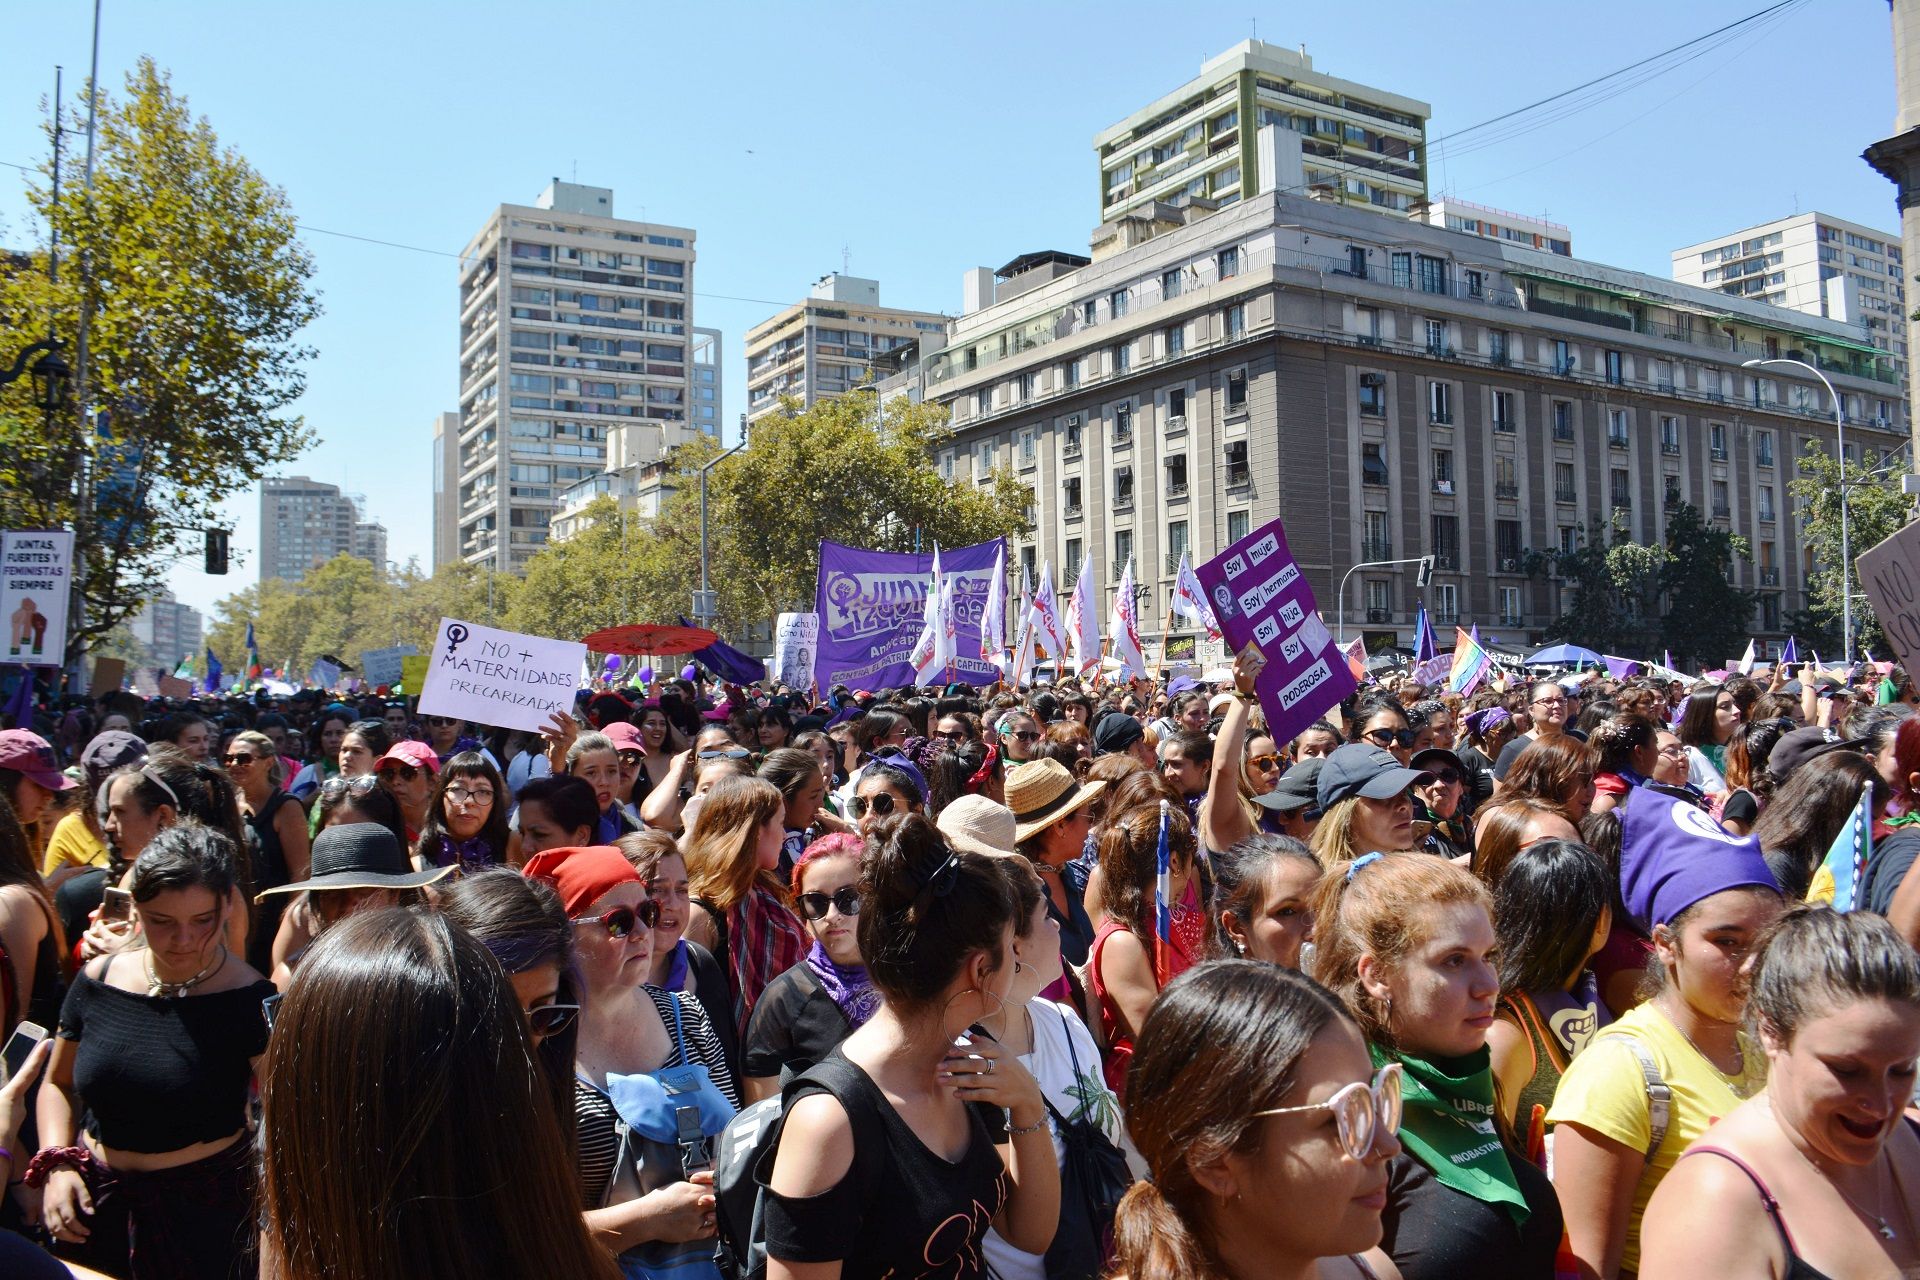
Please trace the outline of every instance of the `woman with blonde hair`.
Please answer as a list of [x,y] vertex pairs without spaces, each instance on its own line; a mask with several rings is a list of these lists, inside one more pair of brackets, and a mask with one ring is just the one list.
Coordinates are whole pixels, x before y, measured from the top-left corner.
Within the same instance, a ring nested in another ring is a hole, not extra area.
[[753,776],[720,779],[707,793],[690,832],[685,854],[691,897],[686,937],[713,952],[728,979],[735,1026],[743,1039],[755,1004],[770,983],[800,960],[809,947],[807,931],[791,909],[777,873],[785,835],[783,798],[775,784]]
[[1432,780],[1432,774],[1404,767],[1387,749],[1365,742],[1341,746],[1326,759],[1315,785],[1322,816],[1309,845],[1324,866],[1343,863],[1366,853],[1413,849],[1412,787]]
[[[250,729],[235,734],[225,746],[222,762],[236,790],[242,816],[258,841],[259,855],[253,867],[253,886],[256,893],[304,880],[308,877],[311,848],[306,813],[296,798],[284,789],[283,769],[271,739]],[[278,896],[263,906],[248,942],[248,962],[263,972],[272,972],[271,949],[288,899]]]

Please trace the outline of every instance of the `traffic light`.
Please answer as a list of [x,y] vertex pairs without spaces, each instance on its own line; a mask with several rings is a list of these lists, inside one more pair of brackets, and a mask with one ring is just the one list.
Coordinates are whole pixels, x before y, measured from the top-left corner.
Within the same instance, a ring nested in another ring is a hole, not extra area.
[[1417,587],[1424,588],[1430,584],[1435,566],[1435,559],[1431,554],[1420,558],[1418,563],[1416,583]]
[[206,529],[204,533],[204,572],[210,575],[224,575],[228,573],[229,532],[221,529]]

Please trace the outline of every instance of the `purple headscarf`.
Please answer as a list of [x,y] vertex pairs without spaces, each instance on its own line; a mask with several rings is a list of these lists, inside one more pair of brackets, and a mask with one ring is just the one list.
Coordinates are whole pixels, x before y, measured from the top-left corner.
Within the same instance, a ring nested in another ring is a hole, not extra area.
[[1759,886],[1779,892],[1779,884],[1763,858],[1758,840],[1726,833],[1706,812],[1645,787],[1633,787],[1621,809],[1621,897],[1635,924],[1646,933],[1710,896],[1736,887]]

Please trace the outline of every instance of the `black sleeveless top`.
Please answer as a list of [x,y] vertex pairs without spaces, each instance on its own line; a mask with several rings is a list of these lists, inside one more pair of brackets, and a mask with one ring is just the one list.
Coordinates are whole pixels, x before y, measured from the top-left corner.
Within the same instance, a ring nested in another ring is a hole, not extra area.
[[[275,791],[268,798],[259,813],[247,815],[246,820],[254,835],[257,849],[252,868],[253,894],[285,885],[290,882],[290,871],[274,821],[281,807],[289,803],[298,805],[299,801],[287,791]],[[280,923],[293,895],[273,895],[254,907],[255,918],[246,947],[247,962],[262,973],[272,969],[272,946]]]
[[988,1275],[979,1243],[1006,1200],[1009,1187],[994,1137],[1004,1134],[1004,1112],[992,1107],[969,1106],[970,1143],[958,1162],[949,1162],[926,1147],[867,1074],[836,1050],[786,1088],[785,1107],[810,1093],[825,1092],[837,1099],[848,1114],[854,1138],[853,1166],[839,1184],[815,1197],[786,1197],[769,1190],[766,1199],[767,1256],[790,1262],[842,1261],[842,1280],[971,1280]]

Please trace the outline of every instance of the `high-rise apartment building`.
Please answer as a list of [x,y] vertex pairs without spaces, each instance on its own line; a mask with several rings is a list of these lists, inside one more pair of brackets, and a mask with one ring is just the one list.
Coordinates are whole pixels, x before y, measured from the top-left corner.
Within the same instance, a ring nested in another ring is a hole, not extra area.
[[1250,193],[1275,187],[1272,175],[1262,172],[1255,142],[1257,130],[1272,123],[1299,134],[1303,153],[1302,191],[1344,202],[1403,212],[1428,196],[1425,144],[1430,104],[1317,72],[1303,45],[1299,52],[1248,39],[1205,63],[1197,77],[1095,135],[1101,178],[1100,218],[1107,223],[1147,203],[1195,200],[1229,204]]
[[184,657],[199,657],[203,636],[203,617],[196,609],[177,601],[170,589],[162,588],[160,594],[145,605],[129,622],[129,627],[136,640],[144,647],[151,663],[172,671]]
[[432,565],[436,569],[459,558],[459,515],[457,495],[459,484],[459,440],[461,415],[457,412],[436,414],[433,426],[431,464],[433,480],[432,493],[433,534],[432,539]]
[[1568,227],[1543,218],[1485,206],[1461,199],[1445,196],[1436,198],[1417,211],[1424,214],[1423,220],[1433,225],[1556,254],[1565,257],[1571,256],[1571,239]]
[[645,466],[706,428],[696,411],[698,381],[693,353],[694,230],[614,218],[612,190],[554,180],[532,206],[499,205],[462,254],[460,285],[461,415],[452,491],[457,508],[457,556],[515,572],[545,543],[563,491],[606,470]]
[[1413,566],[1377,563],[1434,555],[1437,571],[1422,595],[1437,624],[1474,625],[1512,645],[1546,638],[1567,605],[1566,586],[1528,553],[1577,547],[1597,519],[1640,544],[1659,545],[1680,502],[1750,543],[1753,557],[1734,568],[1735,583],[1758,593],[1753,631],[1780,643],[1787,614],[1805,606],[1811,564],[1788,487],[1803,451],[1835,448],[1833,407],[1819,381],[1790,369],[1743,369],[1743,360],[1799,351],[1831,376],[1847,419],[1846,446],[1855,461],[1881,459],[1907,442],[1905,384],[1853,327],[1685,284],[1322,200],[1266,192],[1219,211],[1155,218],[1161,232],[1102,256],[1023,254],[921,364],[927,397],[949,406],[955,435],[936,450],[936,466],[952,484],[989,483],[996,468],[1010,469],[1034,491],[1033,526],[1010,551],[1029,570],[1051,560],[1057,584],[1073,582],[1084,557],[1096,556],[1103,619],[1124,563],[1135,561],[1143,636],[1161,652],[1192,651],[1194,632],[1165,608],[1182,552],[1197,563],[1277,516],[1329,622],[1376,643],[1410,644],[1416,603]]
[[804,409],[821,400],[835,399],[872,379],[874,358],[914,342],[924,334],[944,332],[947,316],[881,306],[878,281],[832,273],[815,282],[808,297],[747,331],[748,423],[778,409],[782,397],[796,397]]
[[344,554],[366,559],[385,572],[388,535],[383,525],[368,520],[357,497],[343,494],[339,486],[299,476],[261,480],[260,581],[277,578],[295,582],[314,568]]
[[1904,256],[1898,233],[1871,228],[1822,213],[1810,212],[1739,230],[1675,250],[1671,256],[1674,279],[1853,325],[1872,346],[1891,354],[1903,375],[1909,358],[1906,317]]

